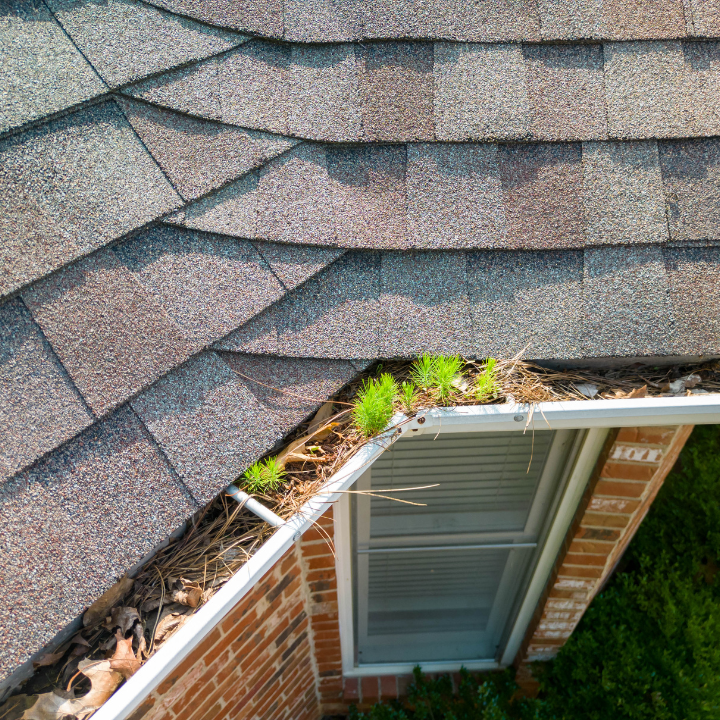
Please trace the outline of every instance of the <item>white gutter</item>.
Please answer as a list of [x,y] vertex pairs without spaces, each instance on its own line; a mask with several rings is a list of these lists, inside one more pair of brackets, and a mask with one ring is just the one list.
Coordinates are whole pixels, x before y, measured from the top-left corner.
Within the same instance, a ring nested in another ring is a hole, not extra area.
[[[325,488],[270,537],[247,563],[132,677],[96,713],[93,720],[125,720],[142,702],[202,641],[211,631],[276,563],[302,534],[317,520],[390,444],[402,435],[436,432],[518,431],[526,427],[530,406],[505,404],[426,410],[406,423],[403,415],[396,415],[389,426],[398,426],[369,442],[329,480]],[[678,398],[652,398],[625,400],[599,400],[541,403],[535,406],[530,428],[573,429],[720,423],[720,393]]]
[[227,494],[234,498],[240,505],[245,507],[249,510],[268,523],[276,527],[281,527],[286,523],[271,510],[261,503],[253,498],[245,492],[239,489],[234,485],[229,485],[226,490]]

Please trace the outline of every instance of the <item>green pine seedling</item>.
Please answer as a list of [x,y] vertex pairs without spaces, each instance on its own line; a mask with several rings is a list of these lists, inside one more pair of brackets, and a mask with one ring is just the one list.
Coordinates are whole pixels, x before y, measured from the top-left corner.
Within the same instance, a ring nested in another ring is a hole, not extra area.
[[440,401],[444,401],[448,399],[453,389],[453,384],[460,376],[464,363],[460,356],[457,355],[453,356],[439,356],[435,358],[433,377],[433,385],[438,391]]
[[370,437],[382,431],[387,425],[393,414],[393,405],[398,394],[397,383],[391,375],[383,373],[378,380],[366,379],[363,383],[354,401],[353,418],[356,426],[365,437]]
[[424,390],[430,389],[434,384],[436,357],[430,355],[426,353],[414,361],[410,371],[411,378],[417,386]]
[[277,490],[284,480],[286,474],[284,470],[278,463],[276,458],[270,458],[264,461],[259,461],[255,463],[246,470],[243,477],[245,490],[250,494],[258,493],[263,494],[269,491]]
[[407,415],[412,413],[414,407],[418,400],[419,394],[415,384],[409,381],[403,381],[400,392],[400,398],[403,409]]
[[497,370],[496,368],[497,360],[493,358],[488,358],[485,368],[481,374],[477,377],[474,389],[474,396],[477,401],[482,402],[490,399],[497,395],[499,391],[499,384],[497,378]]

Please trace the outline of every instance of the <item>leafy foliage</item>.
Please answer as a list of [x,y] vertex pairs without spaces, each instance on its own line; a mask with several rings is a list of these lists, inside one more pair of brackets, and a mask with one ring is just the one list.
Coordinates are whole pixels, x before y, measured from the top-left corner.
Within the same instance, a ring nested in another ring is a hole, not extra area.
[[498,393],[499,389],[499,385],[497,377],[497,360],[493,358],[488,358],[484,370],[478,377],[473,388],[475,399],[481,402],[490,399]]
[[410,371],[411,378],[421,389],[426,390],[430,389],[433,385],[434,381],[436,358],[426,353],[414,361]]
[[441,401],[447,400],[452,392],[453,387],[461,377],[461,372],[465,363],[460,356],[433,356],[426,353],[416,359],[411,368],[410,373],[412,380],[423,390],[435,389]]
[[246,470],[243,477],[245,490],[249,493],[263,493],[276,490],[284,481],[285,477],[285,471],[278,462],[276,458],[270,458],[264,461],[259,461],[255,463]]
[[404,410],[407,414],[411,413],[418,399],[419,395],[417,388],[413,382],[403,381],[400,391],[400,400]]
[[398,387],[394,378],[389,373],[383,373],[379,379],[365,379],[355,399],[353,409],[353,418],[356,425],[363,435],[370,437],[382,431],[386,426],[393,414],[393,404],[398,394]]

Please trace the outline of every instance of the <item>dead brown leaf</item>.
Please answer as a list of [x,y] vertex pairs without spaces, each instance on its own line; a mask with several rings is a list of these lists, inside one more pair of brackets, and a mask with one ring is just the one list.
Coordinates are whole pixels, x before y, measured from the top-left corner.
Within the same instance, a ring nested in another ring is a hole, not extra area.
[[181,589],[175,590],[172,595],[172,601],[194,608],[197,607],[202,597],[202,589],[199,587],[185,586]]
[[178,613],[170,613],[160,620],[160,621],[155,632],[154,641],[156,647],[163,643],[168,637],[181,627],[182,627],[187,620],[189,616]]
[[647,384],[639,388],[635,388],[626,395],[627,398],[643,398],[647,396],[647,391],[648,389]]
[[323,462],[322,458],[305,454],[305,445],[312,440],[321,440],[327,437],[340,423],[332,422],[297,439],[291,443],[277,456],[276,461],[282,469],[289,463],[294,462],[306,461],[315,462]]
[[61,710],[69,701],[65,693],[61,694],[55,691],[38,695],[34,704],[26,710],[21,717],[21,720],[56,720],[71,712],[61,713]]
[[20,720],[26,710],[31,707],[36,702],[37,696],[33,695],[30,696],[23,694],[10,697],[0,708],[0,720]]
[[125,679],[129,679],[140,668],[141,664],[133,652],[132,647],[133,637],[125,639],[119,629],[115,635],[117,643],[116,651],[110,661],[110,668],[122,674]]
[[327,420],[333,415],[333,402],[324,402],[310,421],[307,431],[309,435],[325,425]]
[[36,669],[53,665],[64,656],[66,647],[54,653],[45,653],[32,662],[33,668]]
[[94,661],[90,660],[82,660],[78,665],[79,670],[91,681],[91,690],[83,697],[67,701],[59,709],[59,714],[63,712],[70,715],[75,715],[78,719],[86,717],[104,704],[117,688],[123,680],[123,674],[111,668],[111,660]]
[[110,616],[105,619],[104,625],[109,631],[119,627],[124,635],[132,628],[136,621],[140,621],[140,616],[136,608],[121,606],[112,609]]
[[83,616],[83,626],[88,627],[95,626],[104,620],[107,615],[109,610],[125,596],[133,588],[134,580],[125,576],[108,590],[90,606]]

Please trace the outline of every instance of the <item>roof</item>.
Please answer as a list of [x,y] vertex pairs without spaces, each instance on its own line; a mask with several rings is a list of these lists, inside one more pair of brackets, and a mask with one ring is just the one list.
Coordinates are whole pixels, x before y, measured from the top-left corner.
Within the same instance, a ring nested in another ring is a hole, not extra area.
[[573,362],[588,358],[720,355],[720,7],[705,0],[583,3],[566,0],[395,1],[196,0],[11,0],[0,13],[0,453],[0,578],[8,592],[0,617],[0,676],[8,675],[121,575],[373,359],[411,356],[423,351],[479,357],[523,353],[528,358]]

